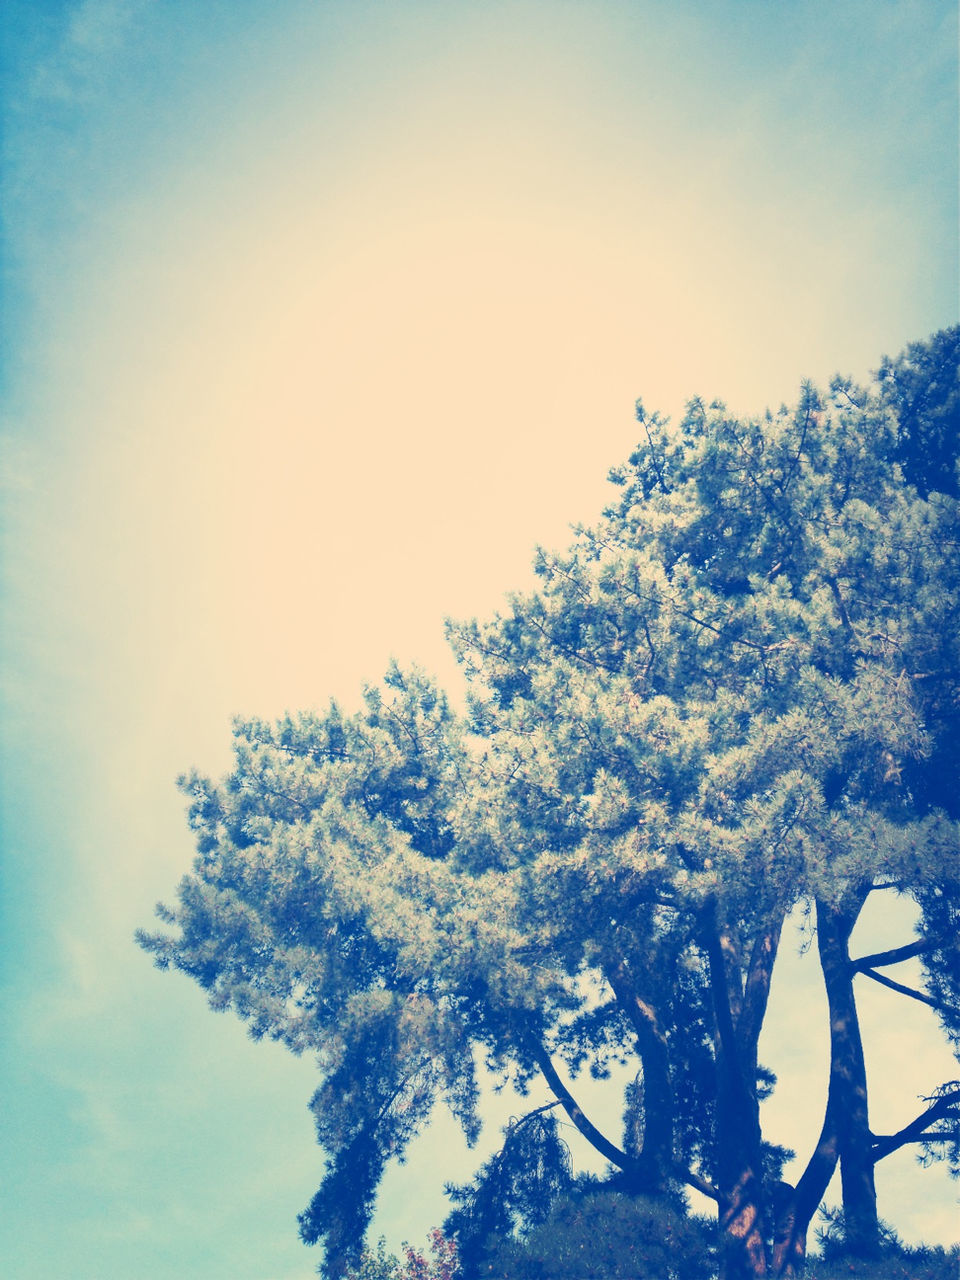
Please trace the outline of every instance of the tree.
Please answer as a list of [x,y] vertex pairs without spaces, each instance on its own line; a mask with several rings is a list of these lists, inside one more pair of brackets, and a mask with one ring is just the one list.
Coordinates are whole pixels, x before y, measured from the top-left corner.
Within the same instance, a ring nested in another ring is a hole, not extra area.
[[[797,407],[745,422],[695,400],[677,429],[637,406],[642,442],[613,478],[618,500],[562,554],[537,553],[538,586],[489,622],[451,625],[449,633],[470,685],[469,714],[458,716],[424,673],[392,668],[354,716],[341,711],[236,725],[236,767],[222,784],[186,777],[199,856],[174,909],[160,908],[173,933],[140,936],[159,964],[183,969],[260,1034],[317,1054],[322,1082],[311,1104],[328,1161],[324,1183],[300,1222],[305,1241],[324,1240],[329,1277],[357,1260],[379,1177],[444,1097],[472,1139],[478,1129],[474,1051],[523,1087],[539,1077],[582,1135],[610,1162],[623,1192],[668,1200],[689,1185],[717,1202],[723,1276],[793,1275],[803,1260],[808,1227],[839,1161],[849,1248],[866,1256],[878,1250],[874,1163],[911,1141],[930,1153],[950,1149],[960,1125],[960,1085],[932,1081],[930,1106],[896,1135],[872,1132],[854,985],[859,973],[933,1006],[956,1038],[960,864],[957,817],[943,776],[960,708],[960,559],[956,498],[906,481],[897,453],[902,431],[888,396],[837,379],[826,396],[805,385]],[[757,1051],[783,923],[799,903],[812,910],[830,1013],[830,1075],[822,1129],[795,1187],[781,1181],[782,1153],[762,1136],[758,1103],[771,1082]],[[872,957],[850,957],[850,933],[872,893],[910,894],[921,909],[920,936]],[[622,1143],[601,1132],[578,1106],[571,1081],[584,1066],[602,1076],[613,1061],[635,1064],[631,1117]],[[911,955],[923,958],[927,989],[915,992],[882,971]]]

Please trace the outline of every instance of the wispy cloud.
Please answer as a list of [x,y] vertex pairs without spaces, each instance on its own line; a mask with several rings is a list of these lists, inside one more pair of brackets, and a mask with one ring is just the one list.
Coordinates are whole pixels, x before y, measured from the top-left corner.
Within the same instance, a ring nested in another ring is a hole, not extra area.
[[34,104],[53,103],[63,107],[86,101],[101,83],[106,66],[120,53],[134,26],[151,4],[153,0],[82,0],[65,11],[61,33],[50,51],[38,62],[28,83],[28,91]]

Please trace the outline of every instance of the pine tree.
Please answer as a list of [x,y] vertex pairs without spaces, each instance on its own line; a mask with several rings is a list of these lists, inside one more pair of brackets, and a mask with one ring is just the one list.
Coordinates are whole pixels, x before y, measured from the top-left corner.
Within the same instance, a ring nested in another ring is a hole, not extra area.
[[[873,1133],[854,985],[859,973],[933,1006],[957,1039],[959,860],[957,789],[951,790],[960,689],[960,554],[957,498],[905,475],[902,428],[884,385],[869,391],[837,379],[825,395],[805,385],[796,408],[746,421],[694,400],[677,428],[637,406],[642,442],[613,478],[618,499],[562,553],[537,552],[538,586],[486,623],[450,624],[450,637],[470,685],[469,713],[458,717],[426,675],[392,669],[362,708],[236,726],[236,768],[222,784],[186,777],[199,856],[173,910],[161,909],[172,933],[140,936],[159,964],[181,968],[262,1034],[317,1055],[322,1080],[312,1105],[329,1168],[300,1226],[305,1240],[324,1240],[328,1277],[357,1261],[379,1177],[444,1097],[472,1139],[478,1128],[474,1052],[523,1085],[540,1078],[578,1131],[609,1161],[626,1193],[668,1200],[689,1185],[717,1202],[724,1277],[792,1275],[802,1263],[809,1224],[839,1162],[849,1248],[870,1256],[879,1242],[874,1164],[910,1141],[931,1152],[949,1151],[958,1131],[960,1085],[932,1081],[930,1105],[898,1134]],[[822,1130],[794,1187],[780,1181],[778,1155],[760,1132],[759,1102],[770,1081],[757,1052],[783,925],[798,904],[812,911],[831,1017],[830,1075]],[[601,1076],[612,1061],[634,1063],[633,1120],[622,1143],[599,1131],[567,1082],[586,1066]],[[920,935],[873,957],[849,955],[850,932],[872,893],[908,894],[920,908]],[[913,992],[882,971],[910,955],[923,958],[927,989]]]

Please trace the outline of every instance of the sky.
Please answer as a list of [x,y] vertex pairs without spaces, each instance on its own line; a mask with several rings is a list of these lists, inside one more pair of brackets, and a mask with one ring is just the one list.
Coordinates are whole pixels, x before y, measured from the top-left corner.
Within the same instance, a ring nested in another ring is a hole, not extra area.
[[[442,638],[442,618],[487,615],[528,580],[534,544],[557,545],[604,505],[607,470],[631,451],[635,401],[675,415],[694,394],[752,413],[794,398],[802,378],[867,377],[883,356],[958,320],[957,11],[947,0],[347,0],[46,0],[8,0],[3,13],[2,514],[2,899],[0,1076],[4,1101],[0,1246],[9,1280],[57,1274],[75,1280],[307,1280],[319,1259],[297,1241],[295,1221],[322,1172],[307,1107],[316,1069],[211,1012],[188,979],[158,974],[131,939],[192,863],[177,775],[194,764],[214,775],[229,765],[230,717],[320,706],[334,695],[350,707],[393,657],[420,662],[455,690],[458,674]],[[774,1138],[807,1150],[823,1110],[821,1011],[815,973],[792,939],[775,985],[767,1056],[782,1085],[765,1109]],[[876,1129],[894,1128],[917,1111],[916,1094],[957,1072],[929,1017],[879,989],[863,992]],[[383,1184],[374,1232],[417,1241],[444,1216],[443,1181],[468,1177],[515,1103],[492,1101],[482,1148],[467,1154],[442,1118]],[[957,1186],[905,1155],[880,1166],[880,1207],[909,1239],[954,1239]],[[903,942],[911,922],[888,911],[867,922],[864,941]]]

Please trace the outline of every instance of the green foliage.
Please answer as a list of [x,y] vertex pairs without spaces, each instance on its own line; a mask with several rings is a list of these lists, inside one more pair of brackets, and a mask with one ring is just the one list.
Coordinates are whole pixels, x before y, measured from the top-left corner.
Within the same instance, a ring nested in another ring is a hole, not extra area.
[[394,1254],[387,1252],[386,1239],[380,1236],[375,1249],[364,1249],[356,1266],[349,1268],[345,1274],[345,1280],[401,1280],[401,1264],[399,1258]]
[[[955,457],[953,361],[959,335],[952,330],[886,367],[873,391],[836,381],[827,395],[805,386],[796,408],[745,421],[696,400],[676,427],[638,410],[642,441],[613,477],[617,500],[563,552],[537,554],[538,585],[489,621],[450,624],[450,637],[470,685],[468,713],[460,717],[424,673],[393,668],[354,715],[339,709],[235,726],[235,766],[219,785],[193,773],[183,779],[199,854],[174,907],[159,909],[167,931],[139,936],[159,965],[183,970],[252,1029],[317,1058],[321,1080],[311,1105],[327,1164],[321,1188],[300,1220],[304,1240],[324,1243],[328,1277],[357,1265],[379,1177],[444,1100],[473,1141],[478,1129],[474,1054],[522,1087],[541,1079],[632,1191],[647,1189],[669,1202],[680,1182],[709,1183],[724,1202],[749,1187],[749,1217],[769,1242],[768,1200],[783,1154],[759,1133],[759,1100],[765,1076],[755,1057],[780,930],[790,910],[805,903],[851,924],[871,891],[889,885],[919,904],[926,980],[949,1034],[957,1035],[960,765],[960,519],[943,460]],[[537,1237],[533,1188],[547,1178],[549,1124],[541,1125],[542,1155],[488,1166],[457,1210],[464,1241],[515,1230],[519,1214]],[[636,1074],[622,1149],[588,1123],[556,1067],[603,1077],[623,1063]],[[638,1201],[612,1199],[611,1240],[640,1225]],[[569,1201],[550,1230],[572,1241],[583,1205]]]
[[491,1280],[713,1280],[716,1263],[712,1243],[715,1232],[701,1220],[684,1217],[661,1203],[604,1190],[580,1197],[568,1197],[558,1203],[545,1222],[533,1229],[524,1240],[506,1243],[491,1257],[483,1274]]
[[317,1053],[322,1080],[310,1104],[328,1161],[323,1184],[298,1221],[305,1242],[325,1241],[332,1272],[357,1259],[382,1170],[424,1123],[438,1094],[444,1097],[472,1139],[477,1131],[475,1082],[468,1027],[439,982],[429,981],[429,958],[442,948],[442,931],[425,928],[425,913],[447,911],[454,885],[429,881],[447,840],[442,816],[431,798],[440,787],[444,756],[455,749],[455,728],[445,701],[423,676],[393,669],[381,690],[367,690],[364,712],[347,717],[333,704],[325,715],[289,716],[273,727],[257,722],[235,724],[235,769],[220,787],[194,773],[182,779],[199,850],[195,873],[181,883],[179,911],[159,914],[180,927],[181,937],[138,935],[161,967],[177,966],[207,988],[214,1009],[234,1008],[257,1038],[268,1035],[295,1051]]
[[819,1216],[823,1225],[816,1231],[821,1252],[811,1262],[807,1274],[814,1280],[839,1280],[842,1276],[855,1280],[955,1280],[960,1268],[960,1247],[952,1249],[905,1246],[889,1224],[881,1222],[875,1257],[867,1259],[855,1256],[848,1243],[844,1211],[840,1209],[832,1210],[821,1208]]
[[540,1108],[506,1126],[504,1143],[499,1152],[486,1161],[468,1185],[447,1184],[446,1192],[455,1207],[444,1223],[444,1231],[457,1239],[463,1280],[476,1280],[484,1271],[483,1263],[491,1243],[525,1235],[543,1222],[558,1199],[573,1188],[573,1172],[568,1148],[559,1135],[556,1116]]
[[960,456],[960,325],[935,334],[928,342],[911,344],[896,360],[884,359],[877,376],[885,398],[896,414],[896,442],[892,456],[901,465],[905,477],[925,497],[935,490],[956,497],[960,496],[960,477],[956,469]]
[[[911,344],[896,360],[884,359],[877,375],[883,400],[893,411],[895,427],[893,444],[888,456],[901,467],[905,479],[933,504],[943,501],[938,495],[960,498],[960,325],[935,334],[926,342]],[[910,780],[919,804],[941,808],[960,819],[960,702],[958,637],[955,616],[947,616],[940,629],[932,628],[927,633],[928,652],[923,665],[916,668],[925,672],[917,690],[930,731],[928,752],[921,775]]]
[[814,1261],[805,1274],[812,1280],[955,1280],[960,1268],[960,1251],[937,1249],[909,1251],[900,1256],[886,1258],[873,1262],[858,1260],[838,1260],[831,1262]]

